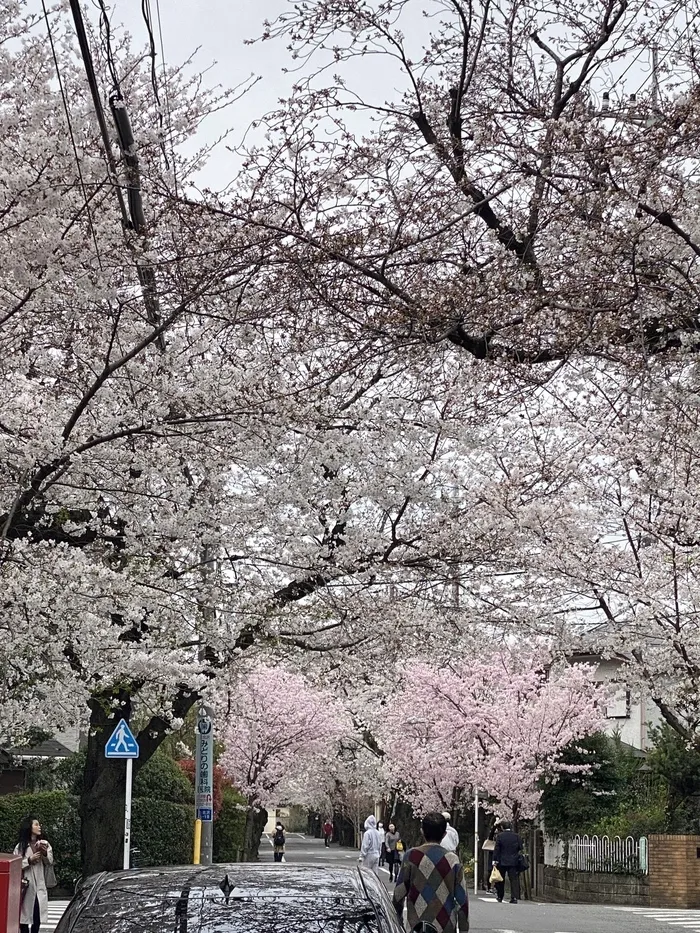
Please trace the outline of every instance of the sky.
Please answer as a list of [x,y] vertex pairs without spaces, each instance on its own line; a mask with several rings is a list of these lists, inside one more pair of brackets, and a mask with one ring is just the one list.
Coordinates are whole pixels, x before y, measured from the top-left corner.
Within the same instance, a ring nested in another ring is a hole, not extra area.
[[[232,127],[234,143],[239,141],[251,122],[276,106],[279,99],[289,91],[293,78],[282,70],[291,63],[283,41],[272,40],[263,44],[247,45],[246,41],[261,35],[264,19],[274,20],[287,5],[286,0],[159,0],[165,60],[169,66],[178,66],[185,61],[198,49],[193,70],[208,70],[205,81],[207,86],[237,87],[254,75],[261,77],[255,86],[232,107],[210,118],[202,127],[198,143],[212,141]],[[141,10],[141,0],[112,0],[112,25],[122,24],[132,35],[137,44],[147,42],[147,33]],[[231,155],[223,146],[213,155],[203,175],[203,183],[213,187],[224,187],[234,174]],[[156,0],[151,0],[152,15],[156,20],[157,12]]]

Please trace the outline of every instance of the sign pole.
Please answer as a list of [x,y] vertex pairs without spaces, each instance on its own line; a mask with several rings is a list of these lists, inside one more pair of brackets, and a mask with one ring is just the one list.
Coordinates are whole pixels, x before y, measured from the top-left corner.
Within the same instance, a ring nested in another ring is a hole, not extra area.
[[123,868],[126,870],[130,868],[131,821],[132,790],[133,768],[133,758],[127,758],[126,763],[125,812],[124,829],[123,860]]
[[132,791],[133,775],[133,760],[139,757],[139,744],[126,721],[121,719],[106,744],[104,752],[107,759],[126,759],[125,804],[123,846],[123,868],[127,871],[130,867],[131,827]]
[[479,857],[479,792],[477,787],[475,787],[474,808],[474,868],[474,894],[478,896]]

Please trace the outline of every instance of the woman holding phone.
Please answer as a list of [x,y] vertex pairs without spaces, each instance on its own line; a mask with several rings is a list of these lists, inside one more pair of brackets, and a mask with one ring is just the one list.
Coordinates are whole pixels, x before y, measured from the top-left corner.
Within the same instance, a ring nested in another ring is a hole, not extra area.
[[18,842],[13,853],[22,856],[23,891],[20,916],[20,933],[38,933],[42,922],[46,923],[48,919],[48,888],[56,885],[53,867],[53,851],[47,840],[42,838],[42,829],[39,820],[32,816],[24,817],[19,829]]

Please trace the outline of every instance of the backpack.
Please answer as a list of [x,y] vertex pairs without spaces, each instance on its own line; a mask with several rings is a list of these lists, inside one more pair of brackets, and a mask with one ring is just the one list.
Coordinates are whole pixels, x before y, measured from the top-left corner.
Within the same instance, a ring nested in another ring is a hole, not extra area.
[[285,839],[284,832],[278,829],[275,833],[273,840],[275,846],[280,847],[285,845]]

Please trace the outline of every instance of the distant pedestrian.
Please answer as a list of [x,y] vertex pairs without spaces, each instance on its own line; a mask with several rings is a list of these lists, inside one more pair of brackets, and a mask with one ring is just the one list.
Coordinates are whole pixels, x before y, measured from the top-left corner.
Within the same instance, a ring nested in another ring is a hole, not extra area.
[[386,860],[385,837],[386,833],[382,822],[379,822],[377,826],[377,831],[379,835],[380,839],[380,858],[379,863],[380,867],[383,866]]
[[445,836],[447,827],[445,817],[439,813],[428,813],[421,822],[425,844],[410,849],[406,852],[393,895],[393,901],[401,922],[403,915],[404,902],[407,901],[408,927],[413,931],[422,924],[429,925],[438,933],[464,933],[469,930],[468,899],[463,868],[457,854],[445,849],[441,843]]
[[323,834],[325,843],[325,847],[329,847],[332,840],[333,830],[333,824],[330,818],[327,818],[323,826]]
[[450,823],[450,813],[446,811],[442,814],[446,822],[446,830],[445,835],[441,843],[443,847],[449,851],[457,852],[459,845],[459,836],[457,831]]
[[504,900],[506,875],[510,881],[511,904],[516,904],[520,896],[519,874],[522,848],[522,841],[517,833],[513,832],[510,822],[502,821],[500,825],[500,830],[495,841],[495,848],[493,854],[493,864],[497,867],[504,880],[495,883],[498,903]]
[[400,856],[397,848],[401,840],[400,834],[396,829],[395,824],[390,823],[387,831],[385,835],[385,842],[386,860],[390,877],[390,881],[395,881],[399,874],[400,862]]
[[372,871],[378,875],[378,868],[381,849],[380,837],[377,828],[377,822],[375,816],[371,815],[366,819],[364,826],[364,831],[361,844],[360,861],[362,866]]
[[286,838],[284,826],[279,821],[275,828],[275,832],[273,838],[273,842],[274,862],[283,862],[285,852]]
[[18,841],[13,854],[22,856],[22,880],[23,890],[20,917],[20,933],[39,933],[40,924],[48,922],[48,888],[55,886],[56,882],[53,865],[54,861],[52,847],[42,836],[42,828],[40,822],[33,816],[27,816],[21,823],[18,834]]

